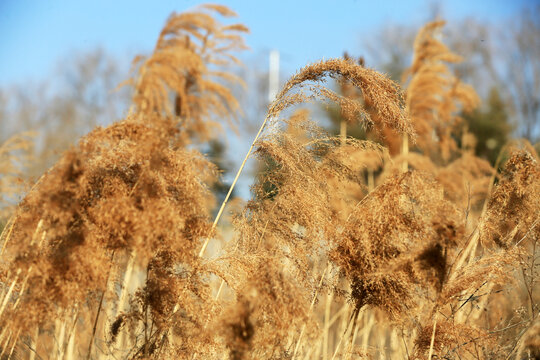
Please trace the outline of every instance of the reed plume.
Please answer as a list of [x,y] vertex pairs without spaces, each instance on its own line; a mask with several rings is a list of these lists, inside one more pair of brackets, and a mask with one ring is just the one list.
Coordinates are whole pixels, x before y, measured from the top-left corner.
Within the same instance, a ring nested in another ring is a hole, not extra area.
[[[248,30],[240,25],[221,25],[207,12],[232,17],[233,12],[222,6],[206,5],[198,11],[171,16],[159,38],[154,53],[140,66],[138,78],[131,81],[135,84],[134,106],[127,118],[106,128],[96,128],[65,154],[22,201],[14,217],[6,258],[10,259],[3,274],[3,281],[17,286],[2,298],[10,305],[2,307],[2,328],[10,331],[6,346],[20,342],[35,331],[62,334],[71,327],[71,334],[58,340],[58,354],[65,354],[74,332],[82,335],[72,351],[84,352],[88,358],[92,357],[95,339],[109,337],[103,329],[111,324],[108,348],[100,350],[110,356],[121,353],[130,358],[159,358],[166,356],[184,357],[189,353],[211,348],[214,341],[207,333],[198,331],[206,322],[211,309],[211,298],[205,268],[197,254],[203,237],[211,236],[210,211],[214,201],[208,186],[217,179],[216,167],[196,151],[185,148],[186,139],[199,134],[201,139],[208,139],[212,116],[234,117],[238,107],[229,89],[216,82],[216,78],[234,78],[217,70],[237,60],[229,53],[243,47],[240,34]],[[119,304],[119,295],[129,289],[117,290],[115,282],[121,282],[131,262],[135,270],[144,276],[142,284],[126,297],[129,305]],[[172,113],[169,98],[173,93],[178,113]],[[125,340],[116,345],[120,333]]]
[[[243,24],[223,24],[216,19],[216,15],[228,18],[237,16],[233,11],[223,5],[200,5],[195,11],[171,15],[159,36],[152,55],[148,57],[139,56],[135,58],[134,64],[138,69],[134,77],[126,82],[134,87],[133,103],[138,114],[143,117],[149,114],[156,113],[163,117],[173,118],[184,132],[183,141],[192,141],[198,138],[203,142],[215,135],[220,126],[215,118],[233,120],[240,109],[237,99],[233,95],[230,87],[236,83],[242,83],[241,79],[228,70],[239,61],[233,52],[246,49],[243,36],[248,30]],[[175,102],[170,102],[171,96]]]
[[486,218],[482,234],[483,241],[489,241],[499,246],[507,247],[518,242],[530,232],[529,236],[537,239],[540,234],[540,229],[537,224],[539,219],[540,209],[540,167],[537,153],[532,154],[525,150],[515,149],[506,163],[501,179],[495,188],[487,206]]
[[403,75],[403,82],[407,84],[406,103],[415,130],[418,134],[417,146],[424,152],[433,156],[438,156],[439,151],[442,160],[446,162],[450,157],[452,152],[456,150],[456,145],[451,135],[461,120],[458,115],[459,111],[470,111],[478,105],[480,99],[472,87],[463,83],[452,73],[447,63],[459,63],[463,59],[449,50],[440,40],[441,30],[445,23],[444,21],[435,21],[425,25],[417,34],[414,44],[414,58],[411,66]]
[[[295,279],[294,293],[289,286],[271,285],[274,299],[298,299],[302,301],[275,301],[260,307],[267,321],[274,324],[273,335],[279,337],[282,344],[300,342],[304,333],[308,339],[316,335],[317,326],[308,320],[318,293],[324,288],[333,289],[332,280],[325,279],[324,261],[331,260],[329,251],[335,246],[333,242],[342,237],[341,233],[352,225],[347,225],[347,214],[354,205],[353,198],[347,195],[345,189],[351,184],[362,190],[362,181],[357,164],[351,163],[344,154],[369,151],[376,157],[384,158],[384,150],[375,143],[348,139],[344,144],[343,139],[330,137],[310,120],[306,111],[294,113],[290,119],[279,121],[279,115],[289,107],[317,99],[337,102],[346,113],[360,117],[359,122],[406,131],[414,135],[403,106],[399,87],[381,74],[344,59],[335,59],[307,66],[289,80],[269,108],[268,117],[272,119],[267,131],[257,143],[255,154],[268,165],[253,190],[254,197],[234,223],[238,233],[236,244],[227,256],[238,271],[247,272],[246,278],[259,277],[265,287],[273,283],[266,275],[266,268],[276,268],[271,276],[281,279]],[[372,103],[379,114],[380,123],[373,123],[362,102],[336,94],[321,84],[330,77],[349,82]],[[284,348],[274,346],[263,351],[264,347],[251,345],[249,353],[245,349],[240,352],[248,358],[272,358],[277,351],[285,357]],[[250,288],[226,278],[227,283],[237,292],[237,306],[241,309],[258,309],[252,301],[247,306],[243,291]],[[250,344],[260,343],[259,336],[264,340],[265,326],[250,320],[252,337]],[[349,204],[340,210],[331,205],[340,199]],[[245,315],[245,310],[238,311]]]

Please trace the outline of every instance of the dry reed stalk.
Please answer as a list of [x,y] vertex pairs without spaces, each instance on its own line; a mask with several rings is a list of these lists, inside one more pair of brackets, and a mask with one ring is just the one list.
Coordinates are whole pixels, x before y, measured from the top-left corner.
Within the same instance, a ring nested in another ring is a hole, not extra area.
[[[309,351],[305,354],[304,359],[306,360],[310,359],[312,354],[315,349],[314,347],[311,347],[307,350]],[[315,355],[314,358],[316,358],[319,356]]]
[[231,195],[242,172],[248,159],[267,124],[270,118],[270,115],[267,115],[261,125],[254,139],[251,144],[249,149],[245,156],[225,197],[215,218],[211,228],[211,233],[207,237],[204,242],[199,253],[199,257],[203,256],[210,240],[210,236],[215,230],[230,196]]
[[352,332],[359,313],[354,310],[353,310],[349,319],[345,324],[346,324],[345,330],[344,331],[340,337],[335,349],[332,357],[331,360],[334,360],[338,354],[340,350],[341,345],[345,339],[347,339],[351,336],[351,332]]
[[38,342],[39,332],[39,328],[37,325],[35,329],[36,329],[34,334],[30,338],[29,349],[31,350],[29,356],[29,360],[35,360],[37,352],[38,352]]
[[9,334],[7,338],[5,343],[4,343],[0,341],[0,345],[2,349],[2,351],[0,353],[0,357],[2,357],[4,355],[5,351],[8,347],[12,336],[14,334],[10,331],[9,330]]
[[332,292],[326,295],[325,307],[323,327],[323,360],[327,360],[328,358],[328,351],[329,331],[330,323],[331,307],[333,299],[334,293]]
[[342,319],[342,326],[340,327],[343,327],[343,323],[347,322],[346,321],[346,316],[345,318],[346,313],[350,310],[350,305],[348,304],[344,304],[330,319],[326,327],[327,327],[328,330],[338,319]]
[[[133,253],[129,254],[129,258],[123,278],[121,292],[117,306],[116,313],[113,318],[118,319],[128,308],[128,296],[130,288],[132,285],[132,278],[135,266],[135,262],[137,257],[135,250]],[[130,348],[131,344],[126,344],[126,331],[120,331],[118,335],[118,348],[122,349],[126,347]],[[112,325],[108,329],[112,329]]]
[[18,279],[19,274],[21,273],[21,269],[18,269],[14,278],[6,294],[5,294],[0,307],[0,317],[1,317],[5,309],[7,304],[10,299],[12,293]]
[[[360,329],[360,327],[359,326],[355,326],[354,334],[353,335],[351,339],[350,348],[349,359],[351,355],[352,357],[352,352],[353,352],[357,337],[358,333]],[[363,316],[365,314],[363,313],[359,315]]]
[[[484,201],[481,212],[479,217],[480,219],[469,240],[467,243],[465,248],[458,258],[454,266],[454,269],[459,269],[464,263],[467,258],[469,258],[469,263],[473,260],[480,237],[480,229],[483,220],[487,211],[488,202],[491,194],[496,177],[497,174],[495,170],[489,181],[489,185],[486,198]],[[495,164],[494,168],[497,169],[499,161],[503,158],[501,156],[503,150],[501,150]],[[452,275],[456,273],[452,271],[450,279],[452,279]]]
[[373,328],[375,324],[375,319],[373,313],[370,313],[368,320],[367,327],[363,328],[362,335],[362,347],[367,349],[369,341],[371,333],[371,331]]
[[[27,283],[31,273],[33,269],[33,266],[30,266],[28,269],[27,273],[21,285],[19,293],[24,293],[25,287]],[[20,301],[21,297],[19,296],[18,296],[12,307],[12,310],[15,310]]]
[[13,354],[18,341],[21,330],[19,329],[16,334],[14,338],[14,341],[7,358],[7,360],[10,360]]
[[117,308],[116,315],[118,315],[124,311],[127,307],[127,302],[129,291],[129,286],[130,286],[134,269],[136,257],[136,252],[129,254],[129,259],[124,273],[124,277],[122,282],[121,291]]
[[428,357],[428,360],[432,360],[434,342],[435,340],[436,331],[437,321],[437,314],[436,312],[434,319],[433,325],[433,329],[430,342]]
[[409,168],[407,157],[409,153],[409,139],[407,134],[404,134],[402,138],[402,149],[401,154],[405,159],[403,163],[402,164],[402,172],[407,172]]
[[344,354],[342,355],[342,359],[345,359],[350,360],[354,352],[357,337],[360,330],[360,326],[358,326],[359,322],[364,320],[363,319],[363,315],[364,316],[366,312],[364,311],[359,311],[357,315],[356,314],[356,319],[353,323],[352,328],[349,335],[350,340],[348,344],[346,349],[344,350]]
[[479,240],[479,231],[477,227],[471,235],[469,241],[467,242],[465,247],[459,255],[456,261],[453,265],[453,271],[451,271],[449,279],[453,280],[456,275],[458,270],[463,266],[466,260],[470,257],[474,256],[474,253],[472,251],[475,247],[476,244]]
[[[0,235],[0,241],[2,241],[2,247],[0,251],[0,256],[2,256],[11,235],[12,234],[15,223],[15,221],[13,217],[12,216],[4,228]],[[5,238],[4,235],[5,231],[6,233]]]
[[[67,353],[67,358],[69,359],[73,350],[74,349],[70,349],[71,344],[74,344],[74,339],[78,317],[79,314],[77,308],[74,313],[73,318],[70,322],[67,334],[67,340],[65,346],[62,347],[62,350],[60,358],[61,360]],[[69,318],[65,320],[64,325],[65,327],[65,321],[66,323],[69,319]]]
[[345,120],[341,120],[340,125],[340,133],[339,135],[341,139],[343,145],[346,141],[347,135],[347,124]]
[[0,344],[2,344],[4,340],[4,337],[9,331],[10,330],[6,327],[4,327],[0,333]]
[[73,360],[75,355],[75,347],[76,331],[77,331],[75,327],[74,327],[70,338],[69,338],[66,350],[66,360]]
[[97,327],[103,304],[106,293],[109,288],[108,284],[109,284],[110,277],[113,270],[115,252],[113,251],[110,257],[109,268],[107,272],[107,276],[105,282],[105,284],[101,293],[95,318],[93,325],[88,349],[87,354],[87,359],[90,360],[92,353],[92,349],[94,342],[94,338],[96,334]]
[[[318,296],[318,293],[322,286],[326,273],[330,266],[330,264],[327,264],[327,265],[321,276],[320,280],[312,299],[308,312],[310,314],[313,310],[316,301]],[[292,355],[292,360],[295,358],[299,348],[306,328],[305,324],[304,323],[301,330]]]
[[66,322],[68,321],[67,317],[62,319],[57,319],[55,322],[55,340],[56,338],[55,345],[53,351],[55,355],[56,355],[58,359],[62,359],[63,355],[64,347],[64,339],[66,327]]

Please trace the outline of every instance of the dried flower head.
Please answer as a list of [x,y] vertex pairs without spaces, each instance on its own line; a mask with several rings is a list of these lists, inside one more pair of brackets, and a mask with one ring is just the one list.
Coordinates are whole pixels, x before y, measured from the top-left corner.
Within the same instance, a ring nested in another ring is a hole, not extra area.
[[[133,85],[135,90],[133,100],[137,113],[146,121],[145,116],[154,112],[166,117],[173,117],[182,131],[183,141],[190,142],[198,138],[204,141],[214,136],[220,125],[215,117],[232,120],[240,109],[238,102],[231,92],[230,85],[242,83],[240,78],[230,72],[222,70],[240,62],[232,53],[245,49],[243,35],[249,31],[244,25],[238,24],[225,25],[216,20],[216,14],[225,17],[236,17],[235,13],[226,7],[217,5],[201,5],[194,11],[171,15],[160,34],[152,55],[147,58],[139,56],[134,60],[135,65],[139,64],[136,77],[126,82]],[[169,102],[172,96],[175,103]]]
[[450,51],[440,40],[440,31],[445,22],[440,20],[426,24],[419,32],[414,42],[414,56],[412,66],[404,73],[403,80],[404,84],[409,78],[406,93],[406,106],[411,117],[414,129],[418,134],[417,144],[420,149],[433,156],[439,153],[446,162],[450,157],[451,152],[457,148],[451,136],[460,120],[457,115],[460,110],[469,111],[475,108],[479,102],[478,96],[471,86],[462,83],[451,72],[446,63],[455,63],[460,62],[461,58]]
[[504,248],[521,241],[526,235],[538,239],[540,235],[539,217],[540,211],[540,166],[537,158],[525,150],[515,150],[506,164],[501,178],[489,200],[487,211],[483,225],[481,238],[485,243],[492,242]]
[[350,218],[341,235],[335,238],[335,243],[331,253],[331,258],[339,267],[351,284],[353,302],[358,309],[368,305],[383,308],[389,315],[396,316],[416,305],[416,302],[431,291],[439,291],[446,279],[448,266],[448,257],[454,252],[454,248],[462,241],[463,219],[461,214],[454,205],[444,199],[442,189],[426,174],[415,172],[410,172],[388,178],[366,197],[353,211]]
[[[358,123],[363,123],[369,126],[374,126],[376,131],[381,132],[386,126],[414,137],[414,131],[406,113],[403,108],[403,102],[399,86],[384,75],[355,63],[351,60],[343,59],[333,59],[306,66],[288,80],[274,102],[270,105],[269,115],[276,118],[283,110],[294,105],[315,99],[328,100],[336,103],[341,107],[341,111],[350,119],[358,119]],[[358,91],[362,93],[365,102],[370,104],[378,115],[372,118],[366,110],[365,104],[358,99],[340,95],[322,85],[327,77],[349,83]]]

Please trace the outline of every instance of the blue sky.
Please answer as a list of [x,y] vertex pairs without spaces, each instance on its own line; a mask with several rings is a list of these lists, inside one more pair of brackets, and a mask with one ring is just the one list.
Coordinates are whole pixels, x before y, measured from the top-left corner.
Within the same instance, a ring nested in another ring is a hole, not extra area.
[[[51,74],[60,59],[64,59],[73,51],[82,52],[99,46],[120,58],[151,50],[159,32],[169,14],[173,11],[179,12],[194,7],[200,1],[184,0],[161,0],[157,1],[119,0],[68,1],[62,0],[0,0],[0,87],[8,85],[47,78]],[[239,13],[239,20],[252,30],[246,41],[255,54],[278,48],[282,54],[283,67],[293,70],[318,59],[340,56],[344,50],[359,50],[362,37],[370,37],[387,24],[419,25],[428,19],[433,1],[427,0],[401,1],[355,0],[263,1],[248,0],[244,1],[221,1]],[[483,21],[498,22],[534,4],[533,0],[519,0],[465,1],[439,1],[444,17],[450,21],[473,16]]]

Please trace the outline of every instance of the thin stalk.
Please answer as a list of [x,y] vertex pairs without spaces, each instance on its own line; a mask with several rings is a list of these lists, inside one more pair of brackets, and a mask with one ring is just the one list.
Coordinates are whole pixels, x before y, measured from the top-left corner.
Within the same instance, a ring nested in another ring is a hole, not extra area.
[[17,332],[16,337],[15,335],[14,341],[9,354],[8,356],[8,360],[10,360],[12,356],[17,343],[18,338],[21,330],[19,329]]
[[362,345],[363,349],[368,347],[369,337],[370,334],[375,322],[374,316],[372,312],[368,312],[368,317],[369,319],[366,326],[362,329]]
[[64,321],[57,320],[54,327],[58,329],[58,335],[55,337],[58,339],[56,343],[56,349],[55,353],[57,354],[59,360],[63,358],[64,341],[66,325],[67,319],[62,320]]
[[432,359],[434,343],[436,331],[437,319],[437,314],[436,312],[435,316],[433,328],[430,344],[429,352],[428,356],[428,360],[430,360]]
[[352,330],[352,326],[355,321],[357,317],[358,313],[355,309],[351,315],[350,321],[347,324],[344,332],[340,338],[333,355],[331,360],[334,360],[339,352],[339,350],[344,339],[348,338],[350,334],[350,330]]
[[66,351],[66,360],[72,360],[74,359],[75,345],[75,336],[76,328],[74,328],[72,334],[73,335],[69,338],[68,345]]
[[477,227],[474,231],[468,243],[463,251],[459,256],[453,267],[452,272],[450,276],[450,280],[452,280],[457,274],[457,270],[461,268],[463,265],[465,261],[472,252],[472,250],[475,246],[479,238],[479,232],[478,225]]
[[[527,281],[527,277],[525,272],[525,268],[521,267],[521,271],[523,279],[523,283],[526,291],[529,304],[529,308],[530,314],[531,319],[534,320],[535,315],[534,308],[534,302],[532,296],[532,290],[534,289],[529,288],[528,282]],[[533,260],[534,258],[534,251],[533,253]]]
[[[210,241],[210,237],[214,232],[220,219],[226,205],[233,191],[246,163],[254,148],[256,143],[260,137],[270,118],[269,113],[265,118],[258,131],[254,139],[251,144],[249,149],[245,156],[227,193],[213,222],[209,235],[206,238],[204,242],[198,255],[199,257],[203,256]],[[224,284],[224,280],[222,278],[222,282],[220,285],[220,289],[222,289]],[[196,355],[194,352],[192,359],[196,359]],[[219,290],[216,299],[221,294]],[[175,306],[175,310],[172,312],[175,313],[178,306]]]
[[0,353],[0,357],[1,359],[4,354],[4,353],[8,346],[11,339],[12,333],[10,332],[5,344],[1,344],[2,350]]
[[9,328],[5,327],[4,327],[2,331],[0,333],[0,344],[2,344],[4,339],[4,337],[7,333],[7,329]]
[[529,294],[530,305],[532,314],[532,321],[534,322],[536,315],[535,308],[534,310],[535,306],[533,299],[534,279],[534,271],[535,261],[536,249],[537,241],[536,239],[533,243],[533,249],[531,255],[530,273],[529,276],[530,281],[529,284],[528,289],[530,289]]
[[148,353],[148,307],[150,306],[146,305],[145,310],[145,314],[144,333],[145,340],[144,347],[144,357],[146,357]]
[[312,354],[315,349],[315,347],[311,347],[307,350],[309,351],[307,352],[305,357],[303,358],[306,359],[310,359],[310,358]]
[[[30,338],[30,343],[28,346],[28,347],[31,351],[29,356],[29,360],[35,360],[35,359],[37,352],[37,342],[39,335],[39,326],[36,326],[36,330],[34,335],[35,336]],[[34,348],[31,347],[34,346]]]
[[15,310],[21,299],[23,294],[30,275],[33,268],[33,265],[31,265],[28,270],[28,272],[24,279],[20,289],[18,298],[17,299],[13,305],[12,309]]
[[402,149],[402,153],[404,160],[402,166],[402,172],[407,172],[408,170],[408,162],[407,157],[409,153],[409,139],[407,134],[403,134]]
[[97,311],[93,326],[92,333],[89,344],[87,355],[87,360],[91,358],[92,349],[98,322],[102,306],[105,293],[105,291],[103,291],[101,295],[100,300]]
[[111,272],[113,264],[114,258],[114,250],[111,256],[111,260],[107,276],[105,285],[104,290],[101,295],[96,315],[94,322],[87,355],[87,360],[91,359],[91,354],[95,335],[100,314],[102,307],[105,294],[107,291],[107,286]]
[[[496,285],[493,283],[489,283],[485,292],[484,296],[482,296],[478,303],[479,304],[476,304],[472,311],[468,313],[463,322],[467,322],[471,316],[472,315],[473,320],[477,320],[479,319],[481,315],[485,314],[487,315],[485,311],[484,310],[487,302],[490,298],[489,297],[493,288]],[[457,318],[459,322],[461,317],[461,311],[456,318]]]
[[342,118],[340,122],[340,135],[341,143],[343,146],[346,142],[347,136],[347,122]]
[[18,269],[17,273],[8,291],[3,300],[2,304],[0,308],[0,318],[3,313],[15,286],[16,283],[19,275],[21,271],[22,270]]
[[270,118],[270,115],[267,115],[264,120],[255,137],[238,171],[233,181],[225,198],[222,203],[211,228],[209,236],[205,240],[201,249],[198,255],[201,257],[203,256],[210,240],[210,237],[213,233],[216,228],[219,221],[230,196],[232,193],[240,176],[247,161],[254,147],[259,138],[267,123]]
[[224,287],[225,283],[226,282],[222,279],[220,283],[220,285],[217,292],[215,296],[215,297],[216,302],[219,298]]
[[340,310],[335,314],[332,317],[326,325],[325,328],[327,330],[342,316],[344,312],[348,311],[348,305],[346,304],[343,306],[342,306]]
[[[358,325],[358,317],[360,316],[360,312],[358,312],[356,316],[356,319],[353,325],[353,334],[351,338],[350,348],[351,352],[351,355],[354,349],[354,345],[356,341],[358,333],[360,329],[360,328]],[[363,316],[363,311],[362,314]],[[350,359],[350,356],[349,357]]]
[[[322,286],[323,281],[327,271],[330,265],[328,264],[323,272],[319,283],[312,300],[308,312],[308,314],[310,314],[314,307],[315,302],[317,298],[318,294],[319,291]],[[306,326],[305,322],[302,327],[301,332],[296,345],[294,351],[292,358],[293,359],[295,358],[297,353],[300,346],[301,340],[305,331]]]
[[405,338],[404,333],[402,328],[401,333],[401,339],[402,339],[405,350],[405,352],[407,356],[407,360],[410,360],[410,357],[408,348]]
[[[66,345],[63,351],[63,355],[67,355],[68,359],[70,359],[71,358],[70,353],[70,346],[72,343],[74,336],[75,329],[78,317],[78,310],[77,308],[74,315],[72,324],[69,330]],[[63,357],[62,355],[61,360]]]
[[[128,303],[129,285],[131,281],[134,269],[136,256],[136,252],[133,252],[130,257],[125,271],[120,298],[114,319],[127,308]],[[121,331],[117,343],[120,348],[124,348],[125,336],[125,332]]]
[[[15,224],[15,220],[14,219],[10,219],[8,222],[8,223],[2,232],[2,234],[0,234],[0,239],[4,239],[0,253],[0,257],[2,255],[5,249],[11,234],[13,230]],[[4,231],[9,228],[5,237],[5,239],[4,236]]]
[[30,244],[32,246],[36,241],[36,239],[43,226],[43,219],[40,219],[37,225],[36,229],[33,234]]
[[329,326],[331,311],[331,307],[333,299],[333,292],[331,292],[331,293],[327,295],[325,307],[324,323],[323,338],[323,360],[327,360],[328,356],[328,338]]

